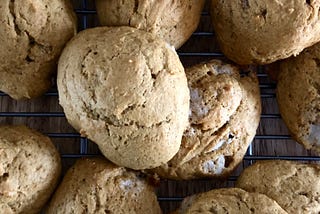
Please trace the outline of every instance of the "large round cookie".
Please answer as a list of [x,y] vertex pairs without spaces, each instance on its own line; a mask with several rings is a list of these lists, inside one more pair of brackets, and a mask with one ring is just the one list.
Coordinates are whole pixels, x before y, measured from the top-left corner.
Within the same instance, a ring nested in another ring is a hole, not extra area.
[[255,135],[259,122],[261,109],[259,87],[256,75],[252,72],[247,73],[240,76],[238,68],[217,60],[212,60],[186,69],[191,98],[190,103],[189,125],[183,136],[179,152],[167,163],[153,170],[162,177],[174,179],[192,179],[204,177],[226,177],[232,172],[241,161],[248,147]]
[[246,214],[250,213],[269,214],[286,214],[286,212],[273,200],[262,194],[256,193],[250,193],[238,188],[225,188],[221,189],[216,189],[203,193],[185,198],[179,210],[174,213],[181,214],[207,213],[222,214]]
[[285,210],[289,213],[309,214],[318,213],[320,212],[320,165],[312,164],[307,164],[295,162],[275,160],[270,161],[260,161],[246,168],[238,178],[236,186],[250,192],[256,192],[264,194],[273,199]]
[[135,169],[141,169],[157,167],[171,159],[177,152],[181,143],[182,134],[188,122],[189,102],[189,92],[184,69],[174,49],[154,35],[131,27],[101,27],[83,31],[73,38],[64,50],[60,59],[58,69],[58,87],[60,103],[64,109],[68,121],[83,135],[96,142],[104,155],[113,162],[119,165]]
[[319,16],[320,2],[315,0],[310,1],[302,0],[279,0],[275,1],[247,0],[230,0],[226,1],[218,0],[212,0],[211,10],[211,14],[216,35],[222,50],[227,57],[239,64],[250,64],[254,63],[261,64],[266,64],[298,54],[305,48],[314,44],[320,40],[320,21]]
[[316,44],[315,46],[307,49],[297,57],[288,59],[280,62],[279,65],[279,71],[277,87],[277,99],[281,116],[292,134],[293,138],[300,143],[304,145],[306,149],[311,149],[320,153],[320,72],[320,44]]
[[90,214],[101,213],[107,213],[124,214],[131,213],[142,214],[146,213],[151,214],[160,214],[161,212],[153,186],[147,183],[145,179],[139,176],[139,174],[133,171],[127,170],[123,167],[119,167],[111,163],[104,159],[94,158],[92,159],[81,159],[77,161],[73,167],[69,169],[62,182],[53,197],[48,207],[47,213],[86,213]]
[[10,214],[17,213],[39,213],[42,208],[50,197],[58,181],[61,169],[60,156],[48,137],[43,136],[43,135],[24,126],[0,126],[0,213]]
[[153,1],[139,0],[128,0],[124,1],[114,0],[96,0],[96,6],[99,19],[102,25],[111,26],[128,26],[135,27],[139,29],[147,31],[162,38],[170,44],[177,48],[183,45],[186,41],[196,29],[198,25],[205,0],[178,0],[174,1],[170,0]]
[[56,70],[57,61],[61,51],[65,44],[76,32],[76,18],[71,6],[67,0],[38,0],[34,1],[26,0],[2,0],[0,9],[0,89],[15,99],[32,98],[42,94],[51,87],[53,74]]

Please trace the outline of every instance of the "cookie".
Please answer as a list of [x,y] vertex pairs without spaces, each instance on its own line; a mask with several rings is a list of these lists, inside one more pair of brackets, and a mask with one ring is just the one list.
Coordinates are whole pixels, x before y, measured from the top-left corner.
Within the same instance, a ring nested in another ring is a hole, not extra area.
[[170,160],[177,152],[181,143],[182,134],[188,122],[189,102],[189,93],[186,76],[183,67],[175,50],[165,42],[152,34],[130,27],[99,27],[80,32],[67,46],[64,50],[59,61],[58,72],[58,84],[59,98],[69,123],[79,131],[82,135],[86,136],[97,144],[104,155],[110,160],[118,165],[136,169],[154,168]]
[[204,6],[205,0],[182,0],[174,1],[170,0],[158,1],[134,0],[121,1],[115,0],[96,0],[97,13],[101,24],[108,26],[129,26],[144,30],[160,37],[176,48],[178,48],[184,44],[196,29],[200,20],[202,10]]
[[281,207],[289,213],[299,213],[303,214],[320,213],[320,183],[319,179],[320,173],[320,165],[312,164],[308,164],[290,161],[278,160],[271,160],[269,161],[259,161],[245,169],[237,180],[236,186],[250,192],[256,192],[264,194],[276,201]]
[[41,95],[51,87],[53,75],[56,70],[56,65],[62,49],[67,41],[76,34],[76,17],[68,0],[52,0],[30,1],[25,1],[3,0],[0,7],[0,21],[1,25],[0,32],[0,90],[8,94],[15,99],[33,98]]
[[222,189],[216,189],[203,193],[186,198],[182,203],[181,208],[175,213],[180,214],[203,213],[228,214],[245,214],[252,213],[267,214],[271,213],[286,214],[286,212],[273,200],[262,194],[256,193],[250,193],[238,188],[224,188]]
[[279,71],[276,95],[281,115],[284,121],[291,133],[293,138],[307,149],[311,149],[319,153],[320,153],[320,115],[319,111],[320,107],[320,44],[319,44],[307,49],[297,57],[293,57],[283,61],[279,62]]
[[257,78],[254,72],[245,73],[241,76],[237,67],[218,60],[212,60],[206,63],[202,63],[186,69],[186,73],[191,97],[190,104],[189,125],[183,135],[182,142],[179,152],[167,163],[153,170],[156,173],[165,178],[176,179],[193,179],[207,177],[228,177],[242,160],[248,147],[255,135],[260,120],[261,106],[259,87]]
[[228,58],[239,64],[267,64],[282,59],[297,55],[304,49],[320,41],[320,21],[319,17],[320,1],[290,0],[273,1],[247,0],[230,0],[226,1],[218,0],[211,0],[211,14],[215,33],[221,49]]
[[0,126],[0,212],[8,214],[19,213],[39,213],[41,209],[50,197],[58,181],[61,169],[60,157],[58,152],[48,137],[45,136],[24,126]]
[[133,213],[140,214],[138,213],[160,214],[161,212],[153,186],[150,184],[136,172],[128,170],[123,167],[119,167],[101,158],[94,158],[90,159],[81,159],[76,162],[74,166],[69,169],[62,182],[55,193],[48,207],[47,214],[56,213],[113,213],[122,214]]

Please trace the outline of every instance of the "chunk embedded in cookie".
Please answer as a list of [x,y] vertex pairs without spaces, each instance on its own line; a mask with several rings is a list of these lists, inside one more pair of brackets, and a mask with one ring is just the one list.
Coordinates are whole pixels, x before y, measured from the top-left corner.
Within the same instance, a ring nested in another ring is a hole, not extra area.
[[133,213],[142,214],[146,213],[151,214],[161,214],[161,210],[156,197],[153,186],[149,184],[147,180],[141,176],[136,172],[115,165],[105,159],[99,158],[93,158],[89,159],[79,159],[68,171],[53,197],[49,205],[46,213],[86,213],[90,214],[101,213],[113,213],[122,214]]
[[206,177],[228,177],[241,161],[248,147],[255,135],[260,119],[261,106],[258,82],[255,72],[249,72],[245,75],[241,76],[238,68],[232,65],[224,63],[218,60],[212,60],[206,63],[202,63],[186,69],[191,100],[190,99],[189,125],[184,133],[179,151],[169,162],[151,170],[164,178],[179,179],[194,179]]

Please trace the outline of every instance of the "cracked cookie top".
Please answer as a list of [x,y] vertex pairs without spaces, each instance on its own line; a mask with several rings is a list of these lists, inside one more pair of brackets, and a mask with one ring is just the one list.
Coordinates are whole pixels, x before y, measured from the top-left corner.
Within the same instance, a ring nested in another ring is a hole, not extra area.
[[129,27],[99,27],[80,32],[65,48],[60,59],[58,69],[58,87],[60,103],[64,109],[67,119],[82,135],[86,136],[97,144],[104,155],[113,162],[119,165],[135,169],[153,168],[169,161],[178,150],[181,142],[181,138],[188,121],[189,101],[189,92],[184,69],[174,49],[164,41],[149,33]]
[[71,6],[67,0],[50,0],[34,1],[2,0],[0,8],[0,21],[1,25],[0,32],[0,90],[5,92],[15,99],[31,98],[39,96],[51,87],[53,74],[56,70],[57,61],[62,49],[67,41],[76,34],[76,20],[75,15]]
[[8,214],[19,213],[39,213],[41,209],[50,197],[58,181],[61,168],[59,153],[51,142],[49,138],[24,126],[0,126],[0,212]]
[[197,28],[201,15],[205,0],[178,0],[174,1],[170,0],[153,1],[147,0],[128,0],[124,1],[114,0],[96,0],[97,13],[101,24],[108,26],[131,26],[151,33],[158,36],[166,41],[177,49],[184,44],[191,35]]
[[320,212],[320,183],[319,179],[320,175],[320,165],[314,164],[310,164],[281,160],[271,160],[267,161],[259,161],[248,167],[242,172],[237,181],[236,186],[250,192],[256,192],[264,194],[276,201],[281,207],[289,213],[309,214],[318,213]]
[[277,99],[281,115],[285,123],[296,141],[300,143],[307,149],[312,149],[320,154],[320,113],[319,115],[320,108],[320,44],[317,44],[303,51],[299,56],[279,62],[279,71],[277,87]]
[[161,212],[153,186],[148,183],[147,179],[137,172],[131,171],[123,167],[119,167],[102,158],[93,158],[89,159],[80,159],[69,169],[60,185],[54,195],[48,207],[47,213],[115,213],[119,214],[136,213],[160,214]]
[[206,63],[202,63],[186,69],[187,78],[190,91],[190,98],[189,125],[183,135],[182,142],[178,153],[167,163],[152,170],[162,177],[174,179],[193,179],[205,177],[226,177],[232,172],[241,161],[256,132],[259,122],[261,109],[259,87],[257,78],[255,73],[250,71],[241,75],[239,69],[232,65],[226,64],[218,60],[212,60]]
[[319,17],[320,1],[314,0],[278,0],[272,1],[250,0],[230,0],[226,1],[218,0],[211,0],[211,13],[214,29],[221,49],[226,56],[238,64],[267,64],[282,59],[297,55],[304,49],[320,41],[320,21]]
[[286,212],[273,200],[267,197],[266,195],[258,193],[250,193],[238,188],[223,188],[221,189],[216,189],[203,193],[196,195],[191,196],[184,199],[180,208],[174,213],[181,214],[206,213],[225,214],[227,213],[232,214],[252,214],[256,213],[263,214],[267,214],[271,213],[278,214],[286,214]]

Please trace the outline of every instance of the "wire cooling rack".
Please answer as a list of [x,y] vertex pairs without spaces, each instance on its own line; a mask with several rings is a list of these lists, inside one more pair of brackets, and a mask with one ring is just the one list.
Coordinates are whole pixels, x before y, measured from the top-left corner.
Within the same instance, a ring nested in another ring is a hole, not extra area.
[[[284,159],[302,161],[320,161],[320,157],[314,155],[292,140],[280,116],[276,102],[275,91],[276,84],[270,80],[264,71],[266,67],[260,66],[256,68],[260,85],[262,105],[262,112],[260,124],[253,142],[250,145],[244,159],[234,174],[225,181],[210,180],[184,181],[175,181],[165,180],[161,181],[158,191],[158,198],[164,213],[171,211],[177,207],[179,203],[185,196],[219,187],[233,186],[236,179],[242,169],[257,160],[268,159]],[[68,123],[62,110],[58,103],[58,94],[55,86],[41,98],[29,101],[14,101],[8,95],[0,92],[0,124],[25,124],[46,134],[51,138],[61,154],[63,166],[64,173],[68,168],[77,158],[95,156],[100,155],[97,146],[85,138],[83,138],[77,133],[73,129]],[[219,51],[211,24],[207,5],[203,13],[198,29],[187,42],[184,46],[179,49],[178,53],[182,62],[186,66],[191,65],[214,58],[225,59],[222,53]],[[98,26],[95,8],[92,1],[84,0],[72,0],[78,17],[79,31],[91,27]]]

